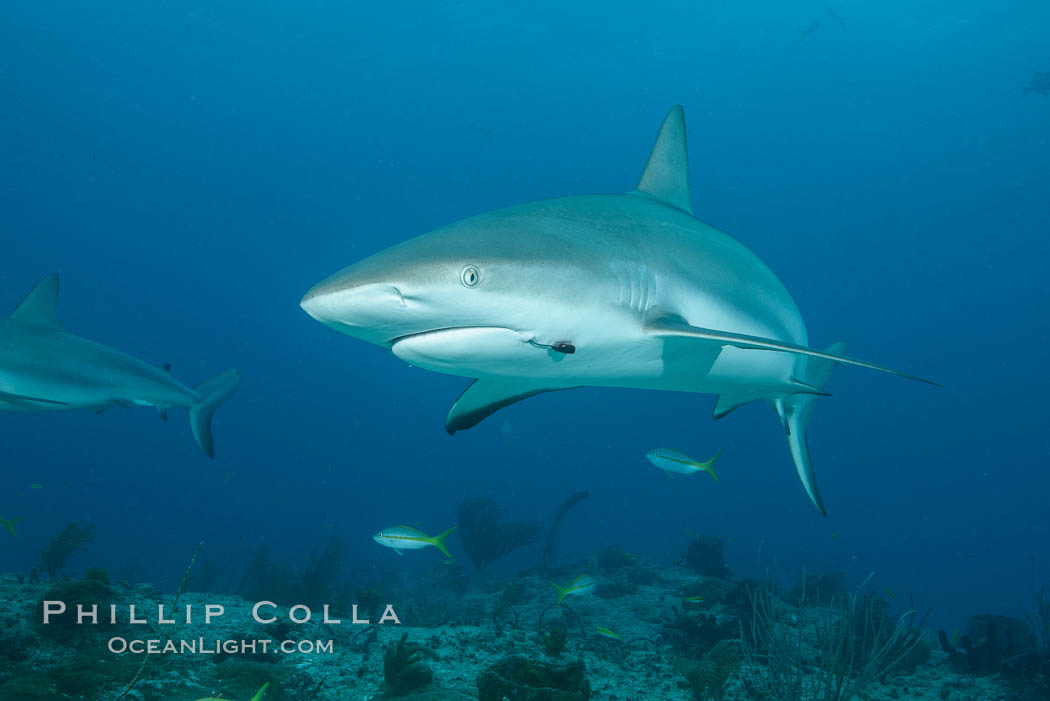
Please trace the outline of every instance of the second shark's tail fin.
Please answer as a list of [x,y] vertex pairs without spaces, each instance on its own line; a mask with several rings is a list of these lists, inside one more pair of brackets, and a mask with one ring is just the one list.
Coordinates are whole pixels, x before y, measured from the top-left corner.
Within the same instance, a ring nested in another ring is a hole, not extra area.
[[241,379],[239,370],[232,369],[224,372],[203,382],[194,389],[202,397],[198,403],[188,408],[190,423],[194,436],[203,452],[210,458],[214,458],[214,443],[211,428],[211,420],[216,408],[232,395],[239,386]]
[[[822,515],[826,516],[826,511],[818,487],[814,470],[810,459],[807,438],[808,425],[817,401],[823,395],[812,393],[798,393],[776,400],[774,403],[786,431],[790,451],[801,481],[809,496]],[[803,381],[816,389],[823,390],[835,368],[835,361],[817,357],[807,357],[806,362],[806,369]],[[826,349],[826,354],[841,355],[848,349],[846,342],[837,342]]]

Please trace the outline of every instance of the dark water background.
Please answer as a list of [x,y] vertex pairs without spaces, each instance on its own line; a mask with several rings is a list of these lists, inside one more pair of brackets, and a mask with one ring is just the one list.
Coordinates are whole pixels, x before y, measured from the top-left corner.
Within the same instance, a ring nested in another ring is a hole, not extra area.
[[[657,13],[644,3],[36,2],[0,6],[0,301],[9,308],[48,271],[62,273],[61,315],[68,329],[173,369],[191,385],[232,365],[244,371],[243,387],[216,416],[217,460],[201,456],[179,411],[165,426],[151,410],[0,415],[0,516],[26,516],[16,540],[0,532],[0,571],[29,570],[46,540],[72,519],[95,521],[98,541],[74,563],[119,568],[137,555],[143,577],[173,588],[197,542],[237,580],[249,553],[263,541],[292,564],[336,534],[362,571],[420,572],[441,560],[432,548],[400,558],[369,540],[380,527],[410,522],[433,534],[454,524],[456,507],[467,494],[488,494],[514,515],[546,521],[567,492],[590,490],[561,533],[560,557],[572,560],[611,544],[667,564],[684,552],[687,530],[724,536],[730,567],[747,576],[774,557],[785,580],[800,569],[844,572],[934,608],[933,623],[951,627],[977,612],[1021,614],[1050,572],[1050,445],[1045,397],[1050,393],[1047,259],[1050,223],[1050,98],[1019,94],[1035,69],[1050,70],[1050,5],[1044,2],[835,3],[841,27],[819,2],[673,2]],[[855,355],[942,381],[942,390],[852,368],[838,370],[810,428],[812,451],[830,516],[823,520],[804,497],[773,411],[756,403],[715,424],[709,397],[623,390],[583,390],[538,396],[450,439],[441,422],[465,381],[410,368],[388,353],[317,325],[298,308],[298,299],[314,282],[361,257],[463,216],[537,198],[632,188],[668,106],[685,105],[690,139],[694,210],[763,256],[795,296],[816,346],[847,338]],[[705,458],[722,447],[721,479],[667,480],[642,457],[660,445]],[[537,559],[532,548],[500,565],[507,575]],[[802,42],[799,31],[815,17],[822,26]]]

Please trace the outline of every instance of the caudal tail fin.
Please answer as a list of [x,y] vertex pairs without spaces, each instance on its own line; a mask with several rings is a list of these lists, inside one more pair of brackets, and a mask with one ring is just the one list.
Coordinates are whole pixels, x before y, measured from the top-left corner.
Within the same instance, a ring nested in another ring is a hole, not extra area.
[[188,408],[190,424],[195,438],[203,452],[210,458],[214,458],[214,443],[211,428],[211,422],[213,414],[217,407],[230,397],[239,386],[241,379],[239,369],[230,369],[203,382],[194,389],[202,397],[198,403]]
[[[808,495],[822,515],[826,516],[826,510],[817,484],[814,470],[810,459],[807,438],[808,425],[817,401],[823,395],[814,393],[798,393],[776,400],[775,405],[786,431],[789,448],[799,476]],[[835,361],[817,357],[807,357],[804,382],[819,391],[824,389],[836,365]],[[843,355],[847,348],[846,342],[837,342],[826,349],[826,354]]]
[[452,559],[452,555],[448,551],[445,540],[458,527],[454,526],[449,529],[435,536],[431,540],[432,544],[436,547],[448,558]]

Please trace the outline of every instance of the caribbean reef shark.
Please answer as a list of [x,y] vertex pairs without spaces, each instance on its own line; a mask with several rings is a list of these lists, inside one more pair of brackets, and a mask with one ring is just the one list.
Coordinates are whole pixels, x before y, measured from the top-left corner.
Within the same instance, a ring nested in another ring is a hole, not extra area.
[[168,408],[181,406],[188,410],[192,431],[203,452],[209,457],[215,457],[211,421],[215,409],[235,391],[240,383],[240,372],[235,369],[228,370],[191,389],[173,378],[166,368],[158,368],[115,349],[69,333],[62,327],[57,314],[59,278],[53,274],[42,279],[6,318],[0,319],[0,411],[38,411],[88,408],[100,412],[112,406],[130,407],[140,405],[156,407],[166,421]]
[[836,364],[853,365],[901,375],[884,367],[845,356],[844,342],[819,351],[808,347],[807,332],[797,306],[781,282],[757,256],[734,239],[693,216],[689,192],[685,122],[682,107],[676,106],[667,114],[637,188],[627,193],[573,196],[518,205],[468,218],[375,254],[320,282],[302,298],[301,305],[310,316],[344,333],[387,348],[408,363],[434,371],[476,378],[453,405],[445,420],[448,433],[471,427],[504,406],[544,392],[583,386],[608,386],[718,394],[713,417],[720,418],[739,406],[761,398],[770,401],[781,418],[798,473],[813,503],[825,513],[808,452],[806,433],[812,412]]

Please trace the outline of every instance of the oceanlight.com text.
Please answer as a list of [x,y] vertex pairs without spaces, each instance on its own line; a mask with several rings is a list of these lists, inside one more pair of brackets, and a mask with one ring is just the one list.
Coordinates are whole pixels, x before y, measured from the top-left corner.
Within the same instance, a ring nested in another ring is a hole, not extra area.
[[200,638],[189,640],[153,639],[128,639],[121,637],[115,637],[108,640],[107,647],[110,652],[116,654],[217,654],[222,653],[227,655],[248,654],[334,654],[334,645],[332,640],[286,640],[276,641],[268,639],[243,640],[229,639],[210,639]]

